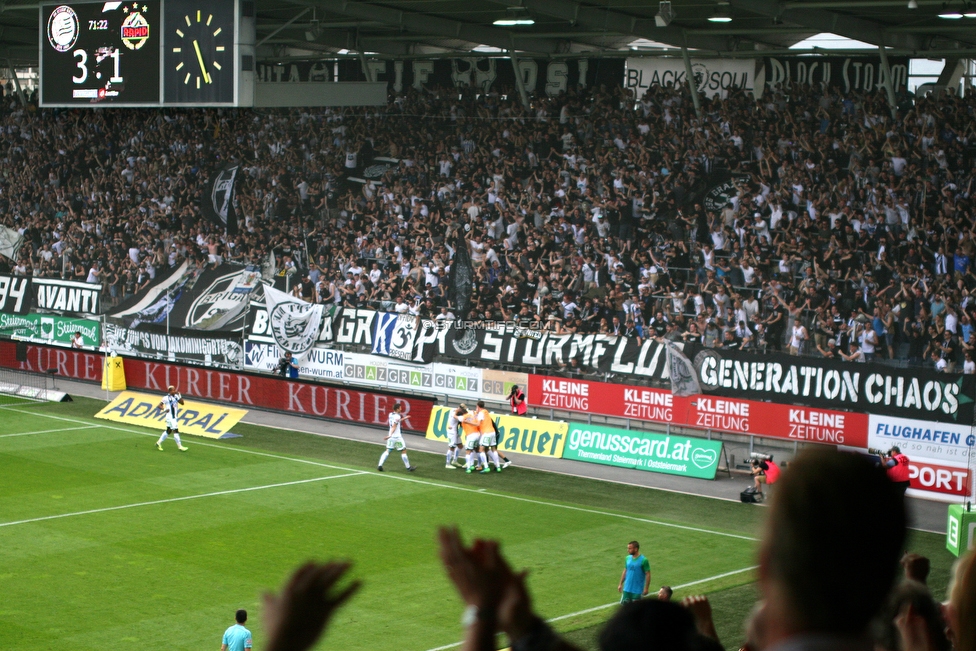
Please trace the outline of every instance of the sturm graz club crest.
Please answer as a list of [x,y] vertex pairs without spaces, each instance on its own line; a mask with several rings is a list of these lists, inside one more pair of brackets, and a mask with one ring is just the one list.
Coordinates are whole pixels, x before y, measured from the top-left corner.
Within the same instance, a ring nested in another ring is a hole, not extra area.
[[269,316],[273,335],[277,344],[283,349],[294,354],[302,354],[311,348],[314,344],[318,334],[315,328],[310,327],[310,320],[313,315],[312,306],[295,303],[278,303],[271,312]]
[[700,385],[703,389],[712,390],[718,388],[718,385],[707,381],[702,377],[701,368],[707,358],[715,358],[716,363],[721,360],[721,356],[717,353],[711,350],[706,349],[699,352],[694,358],[693,363]]
[[58,52],[65,52],[74,47],[80,32],[77,14],[71,7],[63,5],[56,8],[49,17],[47,25],[47,34],[50,45]]
[[478,339],[474,331],[467,328],[460,337],[456,336],[452,341],[452,345],[457,352],[462,355],[468,355],[475,351],[478,346]]

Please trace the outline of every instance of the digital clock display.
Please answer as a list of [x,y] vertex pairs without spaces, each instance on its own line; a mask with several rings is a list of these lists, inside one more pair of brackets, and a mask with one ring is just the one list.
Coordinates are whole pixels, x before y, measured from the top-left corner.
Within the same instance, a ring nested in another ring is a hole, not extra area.
[[160,53],[162,32],[160,20],[160,0],[130,2],[101,2],[89,4],[42,5],[41,10],[41,57],[40,100],[42,106],[95,105],[160,105]]

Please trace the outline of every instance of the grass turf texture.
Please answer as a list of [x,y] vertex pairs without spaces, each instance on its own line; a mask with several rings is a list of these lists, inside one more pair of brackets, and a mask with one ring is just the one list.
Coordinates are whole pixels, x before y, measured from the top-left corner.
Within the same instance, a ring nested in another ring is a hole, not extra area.
[[[614,611],[610,607],[573,615],[614,602],[627,540],[637,538],[652,564],[652,588],[665,583],[678,586],[752,566],[763,508],[515,468],[485,477],[443,470],[443,456],[410,451],[417,472],[407,476],[397,455],[392,455],[383,474],[374,472],[380,446],[242,424],[234,428],[244,438],[213,442],[186,435],[187,453],[178,453],[171,438],[162,454],[153,447],[157,432],[92,419],[101,402],[80,398],[66,404],[11,403],[0,409],[0,488],[0,639],[5,649],[37,650],[68,647],[106,651],[140,646],[197,649],[217,645],[236,608],[248,608],[257,649],[264,647],[258,594],[278,587],[290,570],[305,559],[351,558],[365,589],[337,616],[322,648],[423,651],[459,641],[461,606],[438,561],[433,533],[437,524],[458,523],[466,536],[500,537],[514,566],[532,568],[530,583],[537,610],[584,648],[593,649],[600,624]],[[742,622],[755,598],[752,572],[741,572],[676,591],[676,597],[706,591],[713,600],[719,631],[726,648],[738,648]],[[942,594],[952,559],[938,535],[914,533],[911,547],[933,560],[932,587]]]

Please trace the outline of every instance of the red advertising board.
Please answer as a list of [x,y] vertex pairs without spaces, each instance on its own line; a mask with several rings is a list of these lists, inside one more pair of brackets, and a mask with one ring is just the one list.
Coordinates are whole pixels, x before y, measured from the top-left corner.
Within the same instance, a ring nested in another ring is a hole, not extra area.
[[[126,358],[124,368],[127,387],[164,393],[168,385],[178,386],[183,394],[209,400],[309,416],[384,426],[395,401],[404,403],[402,427],[408,431],[425,433],[433,405],[432,400],[284,379],[261,374],[243,373],[130,358]],[[0,341],[0,366],[38,372],[56,368],[60,377],[96,382],[101,380],[103,356],[94,353],[42,346],[28,345],[26,361],[16,362],[16,343]]]
[[964,467],[954,467],[921,460],[912,459],[909,464],[910,468],[910,487],[914,489],[956,496],[964,497],[971,494],[971,478],[969,469]]
[[868,417],[864,414],[703,395],[688,397],[674,396],[670,391],[634,386],[529,375],[529,399],[531,406],[603,415],[758,436],[863,448],[867,446]]

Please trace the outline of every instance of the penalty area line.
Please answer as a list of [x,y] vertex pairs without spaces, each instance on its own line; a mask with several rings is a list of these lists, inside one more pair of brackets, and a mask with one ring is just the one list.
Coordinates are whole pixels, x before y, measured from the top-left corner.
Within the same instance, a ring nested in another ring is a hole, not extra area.
[[[672,587],[673,590],[678,590],[690,587],[755,570],[759,567],[756,565],[740,569],[723,573]],[[551,623],[610,608],[619,605],[619,601],[615,601],[610,603],[551,618],[545,621]],[[426,651],[444,651],[462,646],[463,642],[457,642],[452,644],[436,647]]]
[[24,436],[39,434],[63,432],[97,428],[99,425],[88,425],[86,426],[74,427],[55,429],[44,430],[13,433],[0,435],[0,438],[4,438]]
[[358,471],[350,473],[300,480],[220,491],[128,504],[46,516],[6,522],[0,522],[0,528],[85,515],[170,503],[263,490],[325,481],[334,479],[371,474],[364,471]]

